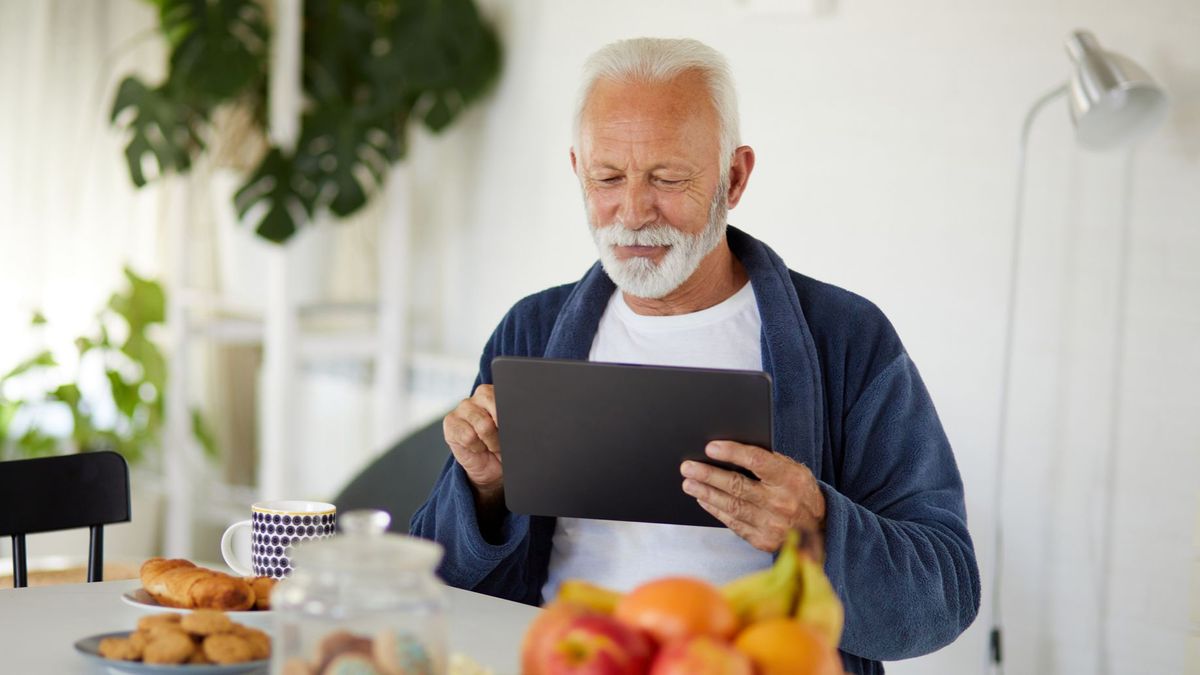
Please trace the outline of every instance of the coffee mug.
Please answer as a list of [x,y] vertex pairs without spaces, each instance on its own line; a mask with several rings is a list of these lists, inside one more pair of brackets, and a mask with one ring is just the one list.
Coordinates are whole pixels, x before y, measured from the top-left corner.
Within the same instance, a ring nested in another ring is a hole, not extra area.
[[[222,554],[227,565],[239,575],[279,578],[285,577],[292,571],[291,550],[296,543],[328,537],[334,534],[336,523],[336,506],[328,503],[298,500],[256,502],[251,507],[252,519],[234,523],[224,532],[221,542]],[[248,564],[234,553],[232,543],[235,533],[242,528],[251,528],[251,560]]]

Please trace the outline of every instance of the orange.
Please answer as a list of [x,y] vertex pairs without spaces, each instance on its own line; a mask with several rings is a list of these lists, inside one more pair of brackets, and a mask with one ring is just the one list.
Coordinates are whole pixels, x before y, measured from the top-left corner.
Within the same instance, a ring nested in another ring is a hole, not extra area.
[[738,635],[734,643],[735,648],[750,657],[756,666],[758,675],[841,675],[843,671],[837,651],[829,646],[818,631],[805,624],[786,618],[777,618],[751,624]]
[[669,577],[647,582],[619,599],[613,615],[622,622],[646,631],[661,643],[697,635],[707,635],[722,639],[731,639],[738,626],[737,616],[729,603],[716,587],[703,580],[686,577]]

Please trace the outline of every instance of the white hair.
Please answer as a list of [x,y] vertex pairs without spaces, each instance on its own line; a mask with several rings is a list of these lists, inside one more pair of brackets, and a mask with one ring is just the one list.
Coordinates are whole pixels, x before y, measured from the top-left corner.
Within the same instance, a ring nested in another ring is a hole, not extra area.
[[598,81],[661,83],[669,81],[686,72],[698,72],[705,84],[718,118],[721,177],[726,179],[733,153],[740,144],[739,120],[736,95],[732,74],[726,59],[714,49],[694,39],[635,38],[610,43],[592,54],[584,64],[584,77],[577,103],[574,124],[574,137],[577,152],[579,148],[582,116],[591,92]]

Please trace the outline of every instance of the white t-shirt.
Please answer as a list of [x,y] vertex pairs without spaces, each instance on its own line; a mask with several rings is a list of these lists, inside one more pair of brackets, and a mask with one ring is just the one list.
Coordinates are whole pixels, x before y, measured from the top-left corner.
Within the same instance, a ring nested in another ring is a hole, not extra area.
[[[756,570],[770,566],[773,556],[752,547],[728,528],[684,526],[570,518],[557,518],[548,576],[543,592],[546,602],[554,597],[562,580],[578,577],[619,591],[626,591],[655,577],[683,575],[698,577],[720,584]],[[620,290],[614,293],[603,314],[588,359],[592,361],[748,370],[761,370],[761,320],[750,283],[719,305],[690,314],[666,316],[637,315],[626,303]]]

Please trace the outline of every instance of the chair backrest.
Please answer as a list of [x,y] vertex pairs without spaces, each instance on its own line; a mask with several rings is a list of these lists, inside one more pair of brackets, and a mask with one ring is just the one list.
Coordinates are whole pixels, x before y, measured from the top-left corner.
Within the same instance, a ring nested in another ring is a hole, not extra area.
[[390,531],[407,533],[411,516],[427,498],[450,453],[443,436],[441,417],[399,441],[354,478],[333,501],[340,511],[362,508],[383,509],[391,515]]
[[76,528],[89,527],[92,531],[92,543],[89,558],[89,580],[99,580],[102,561],[102,525],[131,521],[130,487],[127,463],[122,456],[114,452],[103,451],[25,460],[0,462],[0,536],[13,536],[14,584],[23,587],[25,562],[24,536],[28,534]]

